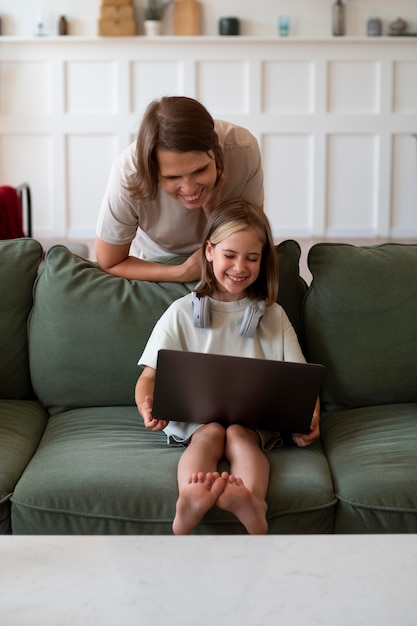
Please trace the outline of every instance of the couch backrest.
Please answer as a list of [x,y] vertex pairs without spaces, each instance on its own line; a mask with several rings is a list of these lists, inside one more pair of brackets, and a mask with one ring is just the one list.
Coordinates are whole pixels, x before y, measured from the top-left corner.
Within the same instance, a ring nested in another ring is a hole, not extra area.
[[[34,306],[30,317],[29,332],[30,363],[34,388],[39,398],[51,412],[84,406],[134,405],[134,387],[140,371],[136,364],[153,327],[166,308],[176,299],[188,293],[194,285],[188,284],[130,281],[112,276],[98,269],[95,263],[76,256],[63,246],[54,246],[47,254],[43,273],[39,277],[34,288]],[[289,241],[278,246],[280,268],[280,298],[295,326],[300,325],[301,303],[307,287],[298,274],[300,249],[297,243]],[[177,263],[184,259],[176,256],[170,262]]]
[[304,319],[306,338],[306,348],[308,359],[325,365],[327,369],[322,394],[323,409],[328,410],[385,404],[417,401],[417,245],[410,245],[390,243],[371,247],[357,247],[346,244],[323,244],[314,245],[309,252],[308,263],[313,279],[304,303]]
[[19,239],[15,240],[0,241],[0,399],[18,399],[23,400],[33,398],[33,392],[29,371],[27,333],[27,320],[32,304],[32,290],[43,252],[41,245],[37,241],[30,239]]

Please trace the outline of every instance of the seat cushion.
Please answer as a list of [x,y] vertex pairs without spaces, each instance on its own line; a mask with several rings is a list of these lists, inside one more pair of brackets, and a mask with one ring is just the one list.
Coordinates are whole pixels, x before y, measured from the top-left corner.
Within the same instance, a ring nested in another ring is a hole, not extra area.
[[[177,495],[176,472],[182,448],[167,446],[165,434],[146,431],[135,407],[100,407],[76,409],[51,417],[39,447],[16,488],[12,501],[12,516],[13,532],[22,534],[170,534]],[[268,496],[270,533],[327,533],[333,530],[335,501],[328,465],[320,443],[316,442],[312,447],[303,449],[292,447],[276,449],[267,454],[271,464],[271,475]],[[195,532],[202,533],[241,533],[246,532],[232,515],[218,509],[212,509]]]
[[27,331],[27,319],[32,306],[32,291],[43,252],[42,248],[37,241],[30,239],[20,239],[16,240],[0,241],[0,355],[0,398],[17,399],[24,400],[34,398],[29,371]]
[[385,244],[369,247],[357,247],[346,244],[324,244],[314,245],[309,251],[308,263],[313,276],[313,281],[304,302],[304,318],[308,359],[326,365],[326,375],[322,391],[322,407],[328,411],[401,402],[417,402],[417,386],[416,382],[417,360],[417,245],[397,244]]
[[37,401],[11,400],[0,400],[0,535],[11,532],[10,513],[10,498],[16,484],[33,455],[40,440],[48,419],[47,413]]
[[335,530],[340,533],[417,532],[417,403],[368,407],[338,412],[324,417],[321,428],[323,445],[329,461],[334,482],[335,493],[338,499]]

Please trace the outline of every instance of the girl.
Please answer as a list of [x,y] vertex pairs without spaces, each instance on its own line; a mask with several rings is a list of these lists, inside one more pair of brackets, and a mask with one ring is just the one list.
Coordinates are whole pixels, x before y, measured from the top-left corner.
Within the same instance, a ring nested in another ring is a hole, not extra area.
[[[263,205],[263,175],[259,146],[254,136],[246,129],[224,121],[214,120],[202,104],[191,98],[175,96],[161,98],[150,103],[144,115],[135,144],[131,144],[121,155],[113,168],[102,203],[96,231],[96,256],[99,266],[107,272],[130,279],[157,281],[187,282],[199,279],[201,266],[199,249],[208,216],[221,201],[240,196],[260,207]],[[174,266],[151,262],[150,258],[172,254],[188,254],[196,251],[183,264]]]
[[[305,361],[294,330],[282,308],[276,302],[278,281],[276,254],[268,221],[264,213],[241,198],[223,203],[215,210],[208,221],[202,253],[202,279],[193,293],[174,302],[156,324],[139,362],[144,368],[136,386],[135,397],[137,406],[146,427],[153,431],[165,430],[169,443],[186,446],[178,465],[178,484],[179,494],[173,526],[174,534],[189,534],[213,505],[234,513],[251,535],[267,533],[266,496],[269,478],[269,463],[264,452],[281,443],[280,434],[275,432],[252,431],[238,425],[225,428],[217,423],[202,425],[157,420],[152,417],[152,402],[158,349],[168,349],[194,351],[299,362]],[[300,446],[310,445],[319,435],[319,402],[317,401],[309,435],[293,435],[294,442]],[[264,311],[258,326],[247,337],[242,329],[242,319],[250,307]],[[230,462],[230,472],[217,473],[217,465],[224,456]],[[203,322],[194,309],[204,306],[208,311]]]

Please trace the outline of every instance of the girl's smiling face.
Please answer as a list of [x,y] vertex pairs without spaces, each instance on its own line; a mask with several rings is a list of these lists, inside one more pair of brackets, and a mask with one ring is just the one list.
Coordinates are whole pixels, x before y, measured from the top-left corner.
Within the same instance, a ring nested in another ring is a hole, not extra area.
[[263,244],[255,230],[251,228],[236,232],[215,245],[207,241],[205,247],[205,254],[208,261],[212,263],[213,272],[216,280],[216,286],[212,296],[216,299],[226,301],[236,301],[245,297],[247,288],[257,280],[260,270]]
[[203,206],[208,195],[215,185],[217,178],[217,171],[215,159],[209,153],[197,151],[191,152],[172,152],[158,147],[157,151],[158,171],[158,180],[163,190],[170,196],[179,202],[187,209],[199,208]]

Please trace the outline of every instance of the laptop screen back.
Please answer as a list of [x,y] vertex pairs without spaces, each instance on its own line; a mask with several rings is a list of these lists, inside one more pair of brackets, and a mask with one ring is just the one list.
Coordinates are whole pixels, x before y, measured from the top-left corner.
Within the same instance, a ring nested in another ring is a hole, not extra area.
[[158,354],[153,405],[153,416],[157,419],[201,423],[218,422],[227,425],[237,423],[248,428],[291,433],[308,433],[316,401],[324,373],[324,366],[315,364],[305,364],[230,356],[168,350],[160,350]]

